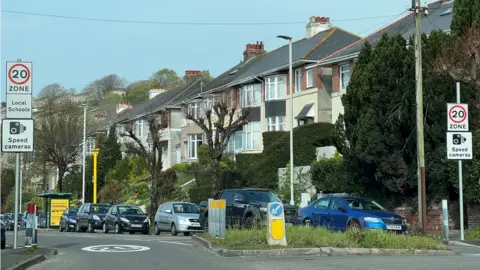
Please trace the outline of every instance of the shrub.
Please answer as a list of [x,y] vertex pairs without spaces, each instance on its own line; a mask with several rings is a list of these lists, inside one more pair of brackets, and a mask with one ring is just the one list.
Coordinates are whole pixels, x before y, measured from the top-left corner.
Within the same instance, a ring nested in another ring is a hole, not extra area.
[[[331,231],[321,228],[297,226],[287,227],[286,237],[288,242],[287,248],[316,247],[360,248],[379,248],[402,249],[444,250],[446,248],[439,239],[435,239],[430,237],[418,236],[398,235],[379,230],[363,230],[349,231],[345,233]],[[277,248],[274,246],[268,246],[266,239],[267,232],[264,230],[228,230],[224,239],[215,238],[206,233],[201,236],[211,241],[213,245],[216,245],[231,249],[256,249]]]
[[256,164],[262,160],[263,156],[261,153],[247,154],[246,154],[240,153],[242,154],[238,154],[235,156],[236,160],[236,168],[241,171],[248,171],[255,164]]
[[[278,168],[284,167],[290,159],[289,149],[289,133],[282,136],[274,143],[264,149],[261,161],[252,166],[249,170],[248,176],[252,178],[252,183],[259,187],[263,187],[275,190],[278,186]],[[293,132],[294,139],[294,166],[309,166],[316,157],[316,147],[328,146],[333,144],[333,125],[329,123],[316,123],[312,124],[304,125],[295,128]]]
[[175,172],[180,173],[186,173],[188,170],[190,166],[190,164],[188,163],[178,163],[174,165],[173,164],[172,168]]
[[283,136],[287,136],[285,135],[289,133],[286,131],[267,131],[262,134],[263,140],[263,144],[264,148],[267,148],[274,143],[280,138]]
[[477,226],[470,230],[466,232],[466,239],[471,240],[480,240],[480,225],[477,225]]

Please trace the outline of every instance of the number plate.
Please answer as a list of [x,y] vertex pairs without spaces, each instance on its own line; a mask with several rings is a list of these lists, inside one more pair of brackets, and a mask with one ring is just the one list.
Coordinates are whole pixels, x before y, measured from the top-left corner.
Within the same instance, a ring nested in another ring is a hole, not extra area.
[[195,222],[191,222],[191,226],[196,227],[200,227],[200,223]]
[[136,228],[140,228],[143,226],[140,224],[132,224],[131,227]]
[[389,230],[402,230],[402,226],[398,225],[386,225],[386,228]]

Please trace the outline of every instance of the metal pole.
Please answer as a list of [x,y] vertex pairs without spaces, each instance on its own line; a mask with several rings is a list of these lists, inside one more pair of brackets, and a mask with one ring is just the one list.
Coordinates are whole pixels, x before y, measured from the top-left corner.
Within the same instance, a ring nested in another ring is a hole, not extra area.
[[295,205],[294,196],[294,164],[293,143],[293,127],[294,129],[293,122],[294,124],[293,117],[293,93],[293,78],[292,55],[292,39],[290,39],[289,42],[289,78],[290,100],[290,194],[290,203],[291,205]]
[[416,104],[417,140],[417,151],[418,173],[418,204],[419,212],[418,210],[419,226],[424,234],[425,233],[426,225],[426,196],[425,173],[424,141],[424,131],[423,96],[422,52],[422,33],[421,26],[423,9],[420,4],[420,0],[415,0],[415,5],[414,10],[416,14],[416,36],[415,40],[416,72]]
[[446,200],[442,200],[442,215],[443,223],[444,241],[446,241],[448,244],[449,239],[449,235],[448,216],[448,201]]
[[15,177],[15,204],[14,209],[15,207],[14,218],[14,244],[13,249],[17,249],[18,228],[19,206],[19,202],[18,200],[20,187],[19,189],[20,181],[20,155],[21,154],[17,153],[15,154],[16,158]]
[[[23,156],[24,155],[20,154],[20,183],[19,200],[19,212],[22,213],[22,202],[23,184]],[[23,225],[23,222],[20,224]]]
[[82,203],[85,203],[85,195],[86,175],[86,131],[86,119],[87,105],[85,105],[84,108],[84,118],[83,137],[83,160],[82,179]]
[[[461,239],[463,242],[464,238],[464,220],[463,199],[463,171],[462,160],[458,160],[458,167],[459,187],[459,200],[460,220],[460,229]],[[460,82],[456,82],[456,99],[457,103],[461,103],[461,95]]]

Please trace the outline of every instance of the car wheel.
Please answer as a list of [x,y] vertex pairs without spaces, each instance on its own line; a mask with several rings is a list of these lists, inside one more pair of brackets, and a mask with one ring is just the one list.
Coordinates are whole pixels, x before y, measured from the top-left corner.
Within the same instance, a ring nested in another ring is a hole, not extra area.
[[60,222],[59,227],[59,231],[62,232],[64,231],[62,224]]
[[304,225],[308,227],[312,226],[312,224],[311,219],[308,218],[304,220],[303,223]]
[[258,223],[255,217],[251,216],[247,217],[244,223],[245,228],[250,229],[256,229],[258,225]]
[[122,232],[118,223],[116,223],[115,226],[115,233],[117,234],[121,234]]
[[130,235],[131,233],[131,235],[136,233],[134,232],[129,232]]
[[203,225],[204,232],[209,232],[209,228],[208,225],[209,227],[208,221],[208,217],[206,217],[204,221],[204,225],[203,223],[204,227]]
[[155,225],[154,230],[155,235],[159,235],[160,233],[160,229],[159,229],[157,224],[155,221],[154,227]]
[[103,225],[103,231],[104,233],[108,233],[109,231],[105,222]]
[[347,226],[347,229],[350,230],[357,230],[361,229],[361,227],[359,223],[355,219],[351,219],[353,220],[350,220]]
[[177,233],[176,227],[174,223],[172,223],[171,228],[171,235],[174,236],[178,235],[178,231]]
[[184,236],[190,236],[190,232],[184,232]]
[[95,230],[90,222],[88,224],[88,232],[90,233],[94,233],[95,231]]
[[6,240],[2,240],[1,243],[1,249],[5,249],[6,247]]

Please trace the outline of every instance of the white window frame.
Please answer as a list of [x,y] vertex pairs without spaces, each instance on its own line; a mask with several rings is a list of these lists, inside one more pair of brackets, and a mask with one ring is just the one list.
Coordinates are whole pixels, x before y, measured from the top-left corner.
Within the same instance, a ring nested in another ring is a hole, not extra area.
[[[351,69],[350,64],[343,64],[345,65],[340,65],[339,69],[340,87],[341,90],[346,90],[348,86],[351,76],[350,71]],[[344,85],[344,77],[347,73],[348,75],[348,80],[346,83],[346,85]]]
[[242,131],[238,131],[234,133],[233,133],[229,139],[228,145],[227,148],[227,152],[230,153],[235,154],[239,153],[243,151],[243,142],[244,144],[243,137],[243,133]]
[[240,93],[240,106],[244,108],[247,107],[256,107],[261,106],[261,84],[248,84],[239,89]]
[[247,124],[243,126],[243,141],[244,139],[243,149],[248,150],[256,150],[260,149],[260,135],[261,137],[260,128],[260,121],[255,121],[257,122],[250,122]]
[[[278,75],[274,76],[266,77],[265,82],[265,99],[266,101],[273,100],[278,100],[285,99],[286,97],[286,76],[284,75]],[[283,80],[284,84],[283,89],[279,88],[279,78],[283,78]]]
[[[306,76],[306,88],[310,88],[314,86],[314,69],[312,68],[308,69],[307,68],[305,72]],[[311,83],[308,82],[311,80]]]
[[300,69],[296,69],[295,72],[295,93],[303,92],[302,91],[302,70]]
[[188,111],[189,114],[193,116],[193,118],[197,119],[200,115],[200,102],[191,102],[193,103],[189,103],[187,107]]
[[188,159],[198,159],[198,151],[199,147],[203,144],[203,134],[190,134],[188,137]]
[[266,130],[269,131],[284,131],[285,129],[285,116],[273,116],[275,117],[270,117],[266,118]]

